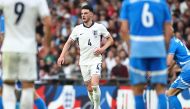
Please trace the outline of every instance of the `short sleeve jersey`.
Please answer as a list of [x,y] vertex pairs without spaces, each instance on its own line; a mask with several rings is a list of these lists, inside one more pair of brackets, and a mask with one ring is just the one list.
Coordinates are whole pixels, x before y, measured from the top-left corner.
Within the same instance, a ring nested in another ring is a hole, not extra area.
[[169,52],[167,53],[174,55],[174,59],[179,66],[182,67],[188,62],[190,62],[190,52],[186,46],[186,45],[181,42],[178,38],[174,37],[172,37],[170,41],[170,43]]
[[164,24],[169,22],[170,24],[171,20],[171,16],[169,8],[165,0],[124,0],[121,10],[120,15],[120,19],[128,21],[129,25],[130,33],[131,49],[130,47],[131,51],[130,57],[147,58],[154,58],[165,57],[166,55],[165,45],[164,36]]
[[30,53],[36,53],[37,51],[37,45],[35,35],[35,31],[36,21],[38,17],[41,17],[42,18],[50,15],[48,7],[46,0],[0,0],[0,9],[4,11],[3,12],[5,19],[5,38],[2,47],[2,51],[5,52],[11,52]]
[[97,56],[94,55],[94,51],[95,49],[100,47],[101,41],[101,36],[104,37],[108,37],[110,33],[107,30],[102,24],[99,24],[94,22],[90,27],[87,27],[83,24],[81,24],[75,27],[72,32],[70,36],[71,39],[75,41],[78,41],[80,50],[80,59],[79,64],[82,65],[90,65],[94,64],[101,63],[102,59],[102,57],[101,55]]

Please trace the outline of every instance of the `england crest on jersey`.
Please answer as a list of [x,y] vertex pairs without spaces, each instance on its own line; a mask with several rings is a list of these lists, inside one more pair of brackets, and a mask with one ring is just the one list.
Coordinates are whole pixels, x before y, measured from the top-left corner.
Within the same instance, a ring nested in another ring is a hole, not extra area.
[[96,39],[98,35],[98,31],[97,30],[93,30],[93,34]]

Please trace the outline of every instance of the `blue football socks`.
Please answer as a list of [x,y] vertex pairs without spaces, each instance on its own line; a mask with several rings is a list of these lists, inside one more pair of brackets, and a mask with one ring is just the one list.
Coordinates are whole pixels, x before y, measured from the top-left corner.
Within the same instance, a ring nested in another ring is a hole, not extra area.
[[158,97],[158,105],[159,109],[167,109],[167,98],[165,94],[159,94]]
[[182,109],[181,103],[179,101],[177,97],[178,96],[170,96],[169,98],[168,96],[169,104],[169,109]]
[[145,104],[143,100],[143,95],[136,95],[135,98],[135,108],[138,109],[145,109]]

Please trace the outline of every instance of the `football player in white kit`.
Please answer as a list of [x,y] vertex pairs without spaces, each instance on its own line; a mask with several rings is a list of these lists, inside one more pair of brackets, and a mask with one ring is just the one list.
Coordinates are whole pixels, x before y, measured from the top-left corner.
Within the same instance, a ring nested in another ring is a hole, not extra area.
[[[69,39],[68,39],[63,48],[62,52],[59,57],[57,62],[60,67],[63,63],[64,65],[65,55],[68,50],[70,46],[73,42],[77,41],[79,42],[80,54],[80,59],[79,63],[84,82],[85,82],[86,86],[88,90],[88,94],[90,99],[94,106],[94,109],[100,109],[100,98],[101,92],[99,86],[99,80],[101,73],[101,68],[102,58],[101,54],[113,43],[113,39],[110,34],[104,26],[93,21],[93,11],[92,7],[86,5],[82,7],[81,11],[81,15],[83,23],[83,24],[78,25],[75,27],[70,35]],[[101,40],[101,36],[102,36],[108,39],[107,40],[104,46],[100,47]]]
[[37,48],[37,44],[35,36],[35,27],[37,19],[38,16],[42,18],[44,25],[44,30],[45,34],[44,41],[44,50],[48,52],[50,45],[50,32],[51,20],[49,11],[48,6],[46,0],[0,0],[0,11],[2,8],[5,19],[5,36],[2,47],[1,49],[3,53],[2,56],[3,78],[3,103],[4,109],[15,109],[16,103],[16,98],[14,90],[15,89],[14,84],[15,84],[15,80],[20,80],[22,83],[22,87],[23,87],[22,91],[20,109],[33,109],[34,89],[34,82],[37,78],[37,65],[36,58]]

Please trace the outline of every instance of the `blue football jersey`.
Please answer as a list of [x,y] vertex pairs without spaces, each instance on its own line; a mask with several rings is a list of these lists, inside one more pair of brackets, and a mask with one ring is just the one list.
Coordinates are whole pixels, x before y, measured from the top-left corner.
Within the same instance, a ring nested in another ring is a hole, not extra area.
[[120,19],[123,20],[127,20],[129,24],[130,32],[130,38],[131,52],[130,56],[133,57],[147,58],[151,57],[154,58],[161,57],[165,57],[166,55],[165,45],[164,36],[164,23],[169,22],[171,22],[171,16],[169,8],[165,0],[125,0],[122,5],[121,11],[120,14]]
[[0,16],[0,33],[4,33],[5,31],[5,27],[4,16]]
[[174,37],[172,37],[170,41],[170,43],[169,52],[167,53],[172,54],[174,55],[174,59],[179,66],[182,67],[188,62],[190,61],[190,52],[186,46],[186,45],[183,44],[178,38]]

